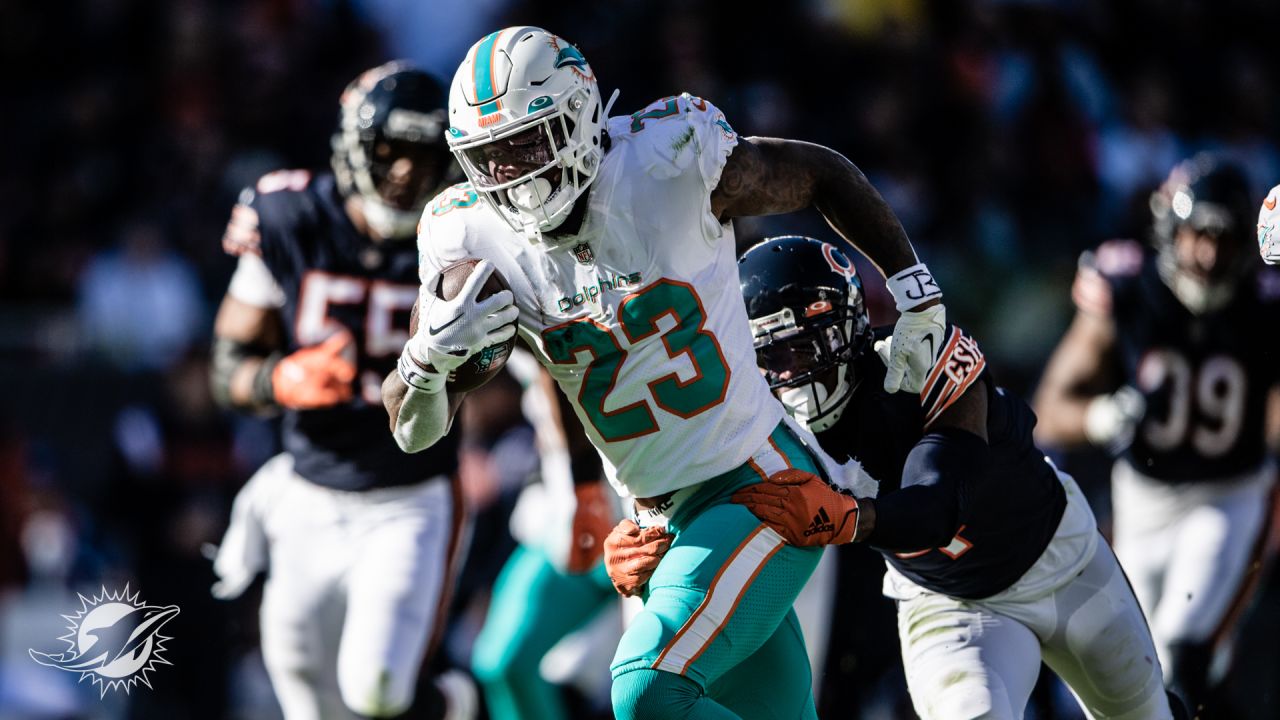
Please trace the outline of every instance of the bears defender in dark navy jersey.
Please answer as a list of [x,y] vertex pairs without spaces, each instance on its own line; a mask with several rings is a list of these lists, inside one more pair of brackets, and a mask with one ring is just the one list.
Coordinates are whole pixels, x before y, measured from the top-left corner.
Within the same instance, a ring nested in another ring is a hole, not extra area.
[[1280,274],[1262,265],[1253,247],[1255,197],[1242,170],[1219,157],[1202,154],[1180,163],[1151,197],[1152,243],[1112,239],[1082,257],[1072,292],[1078,312],[1050,360],[1037,393],[1038,438],[1061,448],[1090,443],[1117,456],[1111,476],[1115,550],[1149,619],[1169,681],[1193,705],[1206,705],[1205,717],[1233,714],[1214,702],[1210,669],[1227,658],[1240,609],[1248,606],[1270,522],[1275,473],[1267,435],[1280,373],[1280,337],[1273,328],[1280,306]]
[[1082,258],[1073,293],[1079,311],[1107,319],[1114,325],[1115,345],[1104,360],[1104,368],[1113,387],[1125,384],[1136,390],[1146,406],[1123,458],[1146,476],[1173,483],[1232,478],[1257,467],[1266,456],[1265,427],[1268,391],[1280,378],[1280,334],[1265,330],[1280,310],[1280,273],[1259,267],[1250,269],[1215,306],[1196,313],[1183,303],[1163,276],[1159,252],[1133,240],[1111,240]]
[[222,243],[238,262],[215,322],[211,381],[221,404],[254,412],[282,412],[283,451],[263,464],[238,492],[227,531],[214,562],[218,598],[236,597],[261,570],[269,575],[262,592],[262,655],[284,717],[353,717],[474,718],[475,686],[460,673],[424,674],[443,628],[463,526],[455,435],[419,454],[406,454],[396,445],[381,398],[381,381],[395,365],[408,336],[419,289],[416,226],[428,202],[456,170],[444,139],[447,87],[436,78],[396,61],[366,71],[344,89],[332,141],[332,173],[285,170],[269,173],[243,192],[233,210]]
[[[904,576],[931,590],[959,598],[983,598],[1005,589],[1034,564],[1053,536],[1065,505],[1064,492],[1055,472],[1031,441],[1035,417],[1023,401],[995,387],[978,344],[959,328],[949,325],[937,363],[921,395],[883,391],[885,367],[872,342],[888,337],[887,329],[870,330],[858,277],[844,255],[832,245],[803,237],[774,238],[750,249],[739,260],[740,275],[762,367],[790,412],[816,434],[822,448],[838,462],[857,461],[868,475],[879,482],[876,526],[869,536],[857,538],[877,547]],[[970,433],[941,427],[939,420],[968,393],[985,394],[985,443]],[[925,496],[918,486],[901,493],[919,479],[910,475],[925,454],[971,461],[970,466],[943,468]]]
[[412,240],[375,242],[354,228],[332,174],[311,175],[304,171],[282,171],[268,175],[242,194],[226,236],[226,249],[233,254],[256,253],[283,294],[281,307],[286,354],[321,343],[336,333],[349,332],[352,342],[348,351],[356,369],[350,401],[313,409],[284,408],[283,446],[295,459],[296,472],[315,483],[348,491],[415,483],[435,474],[451,473],[456,464],[456,442],[451,439],[422,453],[407,455],[394,443],[380,396],[380,382],[393,368],[408,335],[410,310],[416,301],[419,283],[416,245]]
[[[761,370],[794,419],[816,435],[815,441],[831,458],[826,479],[794,468],[776,472],[732,496],[792,545],[867,543],[880,551],[888,562],[882,592],[895,601],[903,665],[915,709],[921,717],[1021,717],[1044,660],[1068,684],[1090,717],[1172,718],[1151,635],[1136,598],[1075,480],[1054,468],[1032,441],[1036,418],[1027,404],[996,386],[978,344],[961,329],[949,324],[920,394],[883,391],[890,333],[870,328],[858,275],[836,246],[795,235],[764,240],[739,257],[740,279]],[[612,535],[615,557],[626,557],[627,539]]]
[[224,250],[240,259],[215,325],[213,384],[215,395],[225,404],[254,411],[283,411],[283,445],[299,475],[319,485],[346,490],[408,485],[454,471],[457,447],[452,440],[426,453],[408,456],[396,446],[381,399],[380,382],[393,369],[409,333],[410,316],[419,288],[416,226],[429,198],[457,173],[444,140],[446,87],[434,77],[396,62],[368,70],[349,85],[342,95],[337,129],[332,138],[332,172],[282,170],[267,174],[240,195],[223,238]]
[[[971,360],[954,361],[965,386],[951,391],[987,394],[987,439],[991,454],[985,467],[959,468],[954,534],[934,548],[898,547],[879,539],[888,527],[882,507],[877,528],[865,541],[883,551],[886,559],[904,575],[924,587],[957,598],[985,598],[1007,588],[1035,563],[1053,536],[1065,506],[1065,493],[1052,467],[1031,440],[1036,418],[1024,401],[996,386],[974,343]],[[864,352],[853,361],[853,375],[858,381],[838,421],[816,434],[822,448],[837,461],[857,460],[871,477],[879,482],[879,496],[887,498],[912,479],[902,477],[909,455],[927,432],[933,417],[915,394],[884,392],[882,385],[885,366],[875,352]],[[953,357],[960,344],[973,341],[953,325],[947,330],[956,347],[949,349]],[[887,338],[890,328],[876,328],[875,339]],[[938,384],[956,384],[944,372]],[[937,535],[925,527],[913,528],[922,535]],[[926,519],[931,514],[923,512],[911,516]]]

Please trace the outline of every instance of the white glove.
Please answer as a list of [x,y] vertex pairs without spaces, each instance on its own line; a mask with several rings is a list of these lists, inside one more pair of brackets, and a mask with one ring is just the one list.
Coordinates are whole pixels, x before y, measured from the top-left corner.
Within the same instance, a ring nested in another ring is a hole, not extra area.
[[442,375],[446,375],[464,363],[470,356],[488,346],[504,342],[515,334],[518,310],[514,305],[514,298],[511,290],[503,290],[483,300],[476,299],[494,269],[490,262],[483,260],[477,263],[458,294],[451,300],[443,300],[430,293],[424,293],[417,334],[411,338],[407,347],[415,360],[423,360]]
[[1090,402],[1086,411],[1084,426],[1085,435],[1090,442],[1113,453],[1120,453],[1132,442],[1135,431],[1146,410],[1145,400],[1140,391],[1130,386],[1124,386],[1112,394],[1095,396]]
[[888,393],[902,391],[918,394],[923,390],[926,380],[943,348],[946,324],[945,307],[940,304],[918,311],[907,311],[902,313],[895,325],[892,338],[876,342],[875,347],[887,366],[884,388]]

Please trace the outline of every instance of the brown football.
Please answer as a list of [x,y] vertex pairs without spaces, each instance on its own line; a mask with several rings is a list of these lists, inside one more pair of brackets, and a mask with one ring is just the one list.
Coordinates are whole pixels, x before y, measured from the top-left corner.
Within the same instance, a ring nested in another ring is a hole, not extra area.
[[[487,347],[471,356],[448,376],[448,390],[464,392],[474,390],[492,379],[504,366],[515,343],[515,335],[507,341]],[[442,270],[431,290],[437,297],[446,300],[453,299],[461,289],[479,260],[470,258],[450,264]],[[509,287],[505,280],[495,268],[479,293],[478,299],[483,299]],[[416,333],[417,323],[416,302],[411,319],[411,333]]]

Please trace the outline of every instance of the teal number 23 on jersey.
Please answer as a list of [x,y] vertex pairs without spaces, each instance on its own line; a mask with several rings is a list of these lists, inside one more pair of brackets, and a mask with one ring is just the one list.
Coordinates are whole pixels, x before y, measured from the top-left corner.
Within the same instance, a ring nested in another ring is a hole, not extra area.
[[[647,382],[652,400],[664,410],[683,418],[690,418],[722,402],[728,387],[730,372],[715,336],[705,328],[706,316],[700,298],[689,284],[662,278],[648,287],[624,299],[617,310],[621,330],[631,347],[659,333],[658,320],[665,315],[673,316],[676,326],[659,335],[670,358],[687,355],[696,373],[693,378],[682,382],[673,372]],[[605,403],[628,356],[612,330],[589,318],[582,318],[545,330],[543,334],[544,345],[551,360],[558,364],[574,364],[578,352],[590,352],[592,359],[585,372],[577,403],[601,437],[609,442],[631,439],[658,431],[659,425],[648,402],[641,400],[606,412]]]

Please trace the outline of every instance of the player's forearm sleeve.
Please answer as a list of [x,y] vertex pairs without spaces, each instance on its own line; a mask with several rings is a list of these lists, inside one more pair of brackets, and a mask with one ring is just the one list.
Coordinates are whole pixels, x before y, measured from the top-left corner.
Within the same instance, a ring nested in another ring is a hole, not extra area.
[[393,435],[400,448],[406,452],[413,453],[422,451],[432,446],[447,434],[450,424],[447,392],[428,393],[409,386],[397,412]]
[[[222,407],[243,409],[262,412],[276,409],[271,377],[272,372],[283,355],[279,352],[267,354],[256,350],[248,345],[215,335],[211,349],[210,384],[214,400]],[[251,383],[248,397],[237,397],[232,388],[234,376],[244,363],[250,360],[260,361]]]
[[875,527],[868,538],[870,544],[888,550],[912,551],[947,545],[957,530],[966,500],[966,489],[984,478],[989,472],[990,452],[986,442],[976,435],[953,427],[927,433],[914,447],[903,466],[903,488],[875,499],[876,519]]

